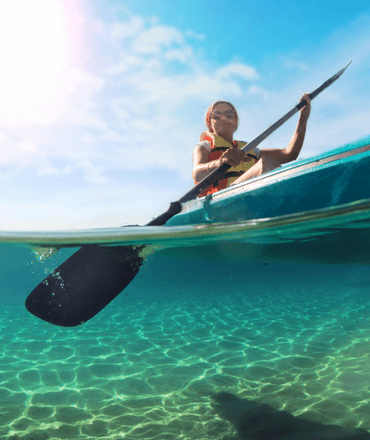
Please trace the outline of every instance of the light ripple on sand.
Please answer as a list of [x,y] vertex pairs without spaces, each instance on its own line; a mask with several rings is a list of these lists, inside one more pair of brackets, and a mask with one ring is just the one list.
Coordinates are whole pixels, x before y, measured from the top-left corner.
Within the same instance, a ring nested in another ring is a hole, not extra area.
[[[221,439],[235,432],[228,422],[218,419],[210,404],[210,395],[222,391],[226,391],[323,423],[336,423],[346,427],[360,426],[369,430],[370,371],[368,343],[370,339],[369,304],[359,304],[355,296],[345,296],[345,306],[327,295],[320,300],[307,303],[282,291],[279,303],[273,286],[263,297],[238,295],[217,300],[159,302],[128,307],[124,301],[114,310],[108,324],[104,312],[87,326],[71,331],[37,323],[31,333],[22,329],[15,314],[12,321],[2,322],[2,352],[0,358],[0,402],[4,419],[0,434],[14,440],[23,438],[68,439],[124,438],[129,440],[146,439]],[[32,317],[24,315],[27,325],[35,324]]]

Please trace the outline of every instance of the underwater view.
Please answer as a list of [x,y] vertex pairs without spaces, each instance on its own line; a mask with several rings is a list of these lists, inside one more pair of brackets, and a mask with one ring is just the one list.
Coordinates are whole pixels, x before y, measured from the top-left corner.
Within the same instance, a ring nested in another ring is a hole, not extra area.
[[370,2],[301,1],[143,0],[0,0],[0,185],[2,214],[0,225],[0,440],[370,440],[370,109]]
[[[79,326],[70,328],[56,326],[38,319],[26,310],[24,303],[30,291],[77,248],[42,248],[29,245],[20,233],[0,245],[1,281],[0,438],[9,440],[96,439],[178,439],[233,440],[251,438],[269,438],[312,438],[312,432],[330,433],[314,438],[370,438],[370,300],[369,295],[370,267],[365,258],[352,264],[343,264],[339,246],[336,251],[339,263],[332,260],[329,264],[307,261],[294,262],[294,251],[299,243],[308,245],[325,235],[324,221],[328,224],[328,235],[333,234],[333,220],[321,220],[315,236],[311,224],[301,226],[295,240],[284,240],[285,261],[279,261],[278,247],[272,262],[263,253],[260,261],[253,261],[242,238],[248,229],[245,225],[226,243],[215,230],[193,242],[180,234],[166,243],[163,235],[131,284],[93,319]],[[368,228],[369,207],[341,216],[341,228],[354,232]],[[268,227],[250,241],[274,244]],[[356,249],[349,249],[347,240],[342,239],[342,254],[361,252],[358,236]],[[306,434],[294,437],[294,433],[302,431]],[[192,233],[195,240],[201,229]],[[60,234],[58,247],[64,238]]]

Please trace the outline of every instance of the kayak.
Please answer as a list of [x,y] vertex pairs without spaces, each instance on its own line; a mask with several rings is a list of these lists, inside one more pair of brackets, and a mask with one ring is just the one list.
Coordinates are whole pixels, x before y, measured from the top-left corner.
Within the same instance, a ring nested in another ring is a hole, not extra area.
[[183,204],[181,212],[167,221],[166,226],[238,222],[256,219],[278,217],[310,211],[334,207],[370,198],[370,136],[360,140],[309,159],[302,160],[282,166],[278,169],[204,197],[193,200]]

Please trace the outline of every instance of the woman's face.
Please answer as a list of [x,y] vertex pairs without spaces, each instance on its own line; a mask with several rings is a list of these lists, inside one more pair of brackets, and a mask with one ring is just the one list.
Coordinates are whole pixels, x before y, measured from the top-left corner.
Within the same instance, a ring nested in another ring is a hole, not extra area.
[[210,121],[212,129],[214,133],[225,138],[232,138],[237,126],[237,120],[236,115],[232,107],[225,103],[220,103],[215,105],[212,112],[210,116]]

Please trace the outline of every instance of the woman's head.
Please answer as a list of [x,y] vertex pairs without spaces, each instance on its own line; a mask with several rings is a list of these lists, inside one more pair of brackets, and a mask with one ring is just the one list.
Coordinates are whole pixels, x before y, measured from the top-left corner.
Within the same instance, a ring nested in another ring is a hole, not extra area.
[[205,116],[205,124],[207,128],[210,132],[216,132],[217,128],[222,129],[227,129],[232,130],[232,133],[236,131],[238,127],[239,123],[239,119],[238,114],[233,104],[229,102],[225,101],[215,101],[207,110]]

